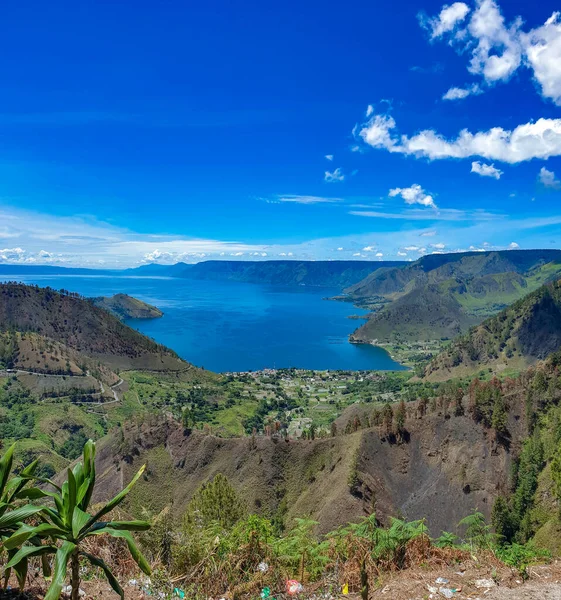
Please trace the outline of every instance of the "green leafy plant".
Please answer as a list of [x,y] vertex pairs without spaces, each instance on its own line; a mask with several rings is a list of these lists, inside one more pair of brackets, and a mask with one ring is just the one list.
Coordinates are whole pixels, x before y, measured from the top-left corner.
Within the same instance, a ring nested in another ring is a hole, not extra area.
[[130,531],[145,531],[151,526],[146,521],[103,521],[102,519],[122,502],[143,473],[144,467],[140,469],[133,479],[123,490],[96,512],[92,514],[88,513],[96,482],[95,459],[95,445],[90,439],[83,449],[83,461],[67,471],[67,479],[60,488],[51,481],[56,491],[50,492],[31,487],[19,495],[31,499],[51,498],[55,507],[40,507],[43,522],[35,526],[24,524],[3,542],[8,552],[16,551],[5,567],[22,570],[29,557],[55,555],[53,578],[44,600],[58,600],[65,582],[69,562],[71,567],[71,600],[77,600],[79,596],[80,572],[80,557],[86,558],[94,567],[102,569],[110,585],[120,597],[124,599],[124,593],[116,578],[103,560],[83,550],[82,543],[90,536],[107,535],[125,540],[131,555],[143,572],[150,575],[150,567],[138,549]]
[[480,512],[476,510],[474,512],[460,521],[458,525],[461,527],[465,527],[465,540],[477,549],[491,549],[495,546],[497,536],[491,532],[491,526],[486,523],[485,516]]
[[[15,448],[14,443],[0,459],[0,540],[3,547],[6,540],[12,536],[23,524],[25,520],[41,512],[42,508],[28,504],[16,507],[16,502],[26,494],[26,485],[33,480],[33,475],[37,467],[38,461],[31,462],[18,476],[10,478]],[[24,558],[15,568],[19,586],[23,588],[27,576],[28,564]],[[11,573],[11,567],[6,567],[4,586],[5,588]],[[8,561],[16,554],[17,550],[7,548]],[[49,574],[48,565],[44,562],[44,574]]]
[[433,541],[435,545],[440,548],[451,548],[456,546],[458,539],[456,535],[450,532],[442,531],[440,536]]
[[313,532],[319,523],[313,520],[296,518],[296,526],[284,537],[277,540],[276,547],[280,560],[296,573],[301,581],[306,580],[306,573],[311,580],[323,572],[329,560],[328,553],[329,541],[318,542]]

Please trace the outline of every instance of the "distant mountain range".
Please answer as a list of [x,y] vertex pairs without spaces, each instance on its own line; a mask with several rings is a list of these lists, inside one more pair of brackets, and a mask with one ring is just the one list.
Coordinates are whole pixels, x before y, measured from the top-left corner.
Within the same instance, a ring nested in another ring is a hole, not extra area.
[[287,260],[263,261],[240,261],[217,260],[202,262],[191,265],[184,263],[169,265],[151,264],[119,271],[115,270],[83,269],[32,265],[0,265],[0,275],[85,275],[152,276],[188,278],[201,280],[232,281],[290,286],[301,285],[343,288],[356,284],[381,268],[400,268],[408,263],[400,261],[309,261]]

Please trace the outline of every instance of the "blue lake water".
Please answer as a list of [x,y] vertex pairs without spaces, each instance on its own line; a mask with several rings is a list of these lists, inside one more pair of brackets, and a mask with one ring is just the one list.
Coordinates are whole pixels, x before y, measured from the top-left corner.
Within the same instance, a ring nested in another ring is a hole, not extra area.
[[172,349],[188,362],[218,372],[291,367],[322,370],[395,370],[403,368],[391,358],[385,350],[374,346],[349,344],[348,336],[363,321],[347,319],[348,315],[365,314],[349,303],[323,300],[340,292],[336,288],[284,287],[228,282],[202,281],[168,278],[83,276],[3,276],[0,271],[0,281],[17,281],[73,291],[89,297],[126,293],[158,307],[165,313],[161,319],[128,321],[129,325]]

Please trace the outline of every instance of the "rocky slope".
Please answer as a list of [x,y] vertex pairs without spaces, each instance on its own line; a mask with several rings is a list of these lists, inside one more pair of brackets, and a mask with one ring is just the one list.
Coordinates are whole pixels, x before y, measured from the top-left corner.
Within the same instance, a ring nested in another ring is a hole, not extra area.
[[[128,426],[106,439],[99,452],[99,470],[104,473],[102,483],[103,497],[111,495],[143,463],[147,463],[147,475],[132,494],[131,509],[135,513],[145,506],[156,511],[173,502],[173,511],[178,518],[198,486],[218,473],[223,473],[239,490],[251,510],[281,517],[289,527],[294,517],[308,514],[319,521],[324,532],[369,513],[373,508],[383,521],[394,515],[403,514],[407,519],[426,518],[433,534],[450,528],[477,506],[488,516],[495,498],[507,486],[512,454],[496,442],[491,433],[468,417],[445,418],[441,411],[418,419],[415,413],[414,405],[410,405],[407,442],[398,443],[384,435],[377,427],[331,438],[311,441],[273,439],[268,437],[224,439],[185,429],[171,420],[146,422]],[[519,412],[512,411],[512,429],[516,436],[523,435]],[[351,493],[348,481],[355,470],[359,481],[358,487]]]

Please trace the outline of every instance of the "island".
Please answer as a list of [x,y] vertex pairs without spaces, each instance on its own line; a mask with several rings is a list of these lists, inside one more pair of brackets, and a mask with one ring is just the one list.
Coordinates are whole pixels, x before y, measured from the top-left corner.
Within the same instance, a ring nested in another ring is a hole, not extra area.
[[164,313],[156,307],[126,294],[119,293],[109,297],[96,297],[92,299],[93,304],[110,312],[122,321],[129,319],[148,319],[161,318]]

